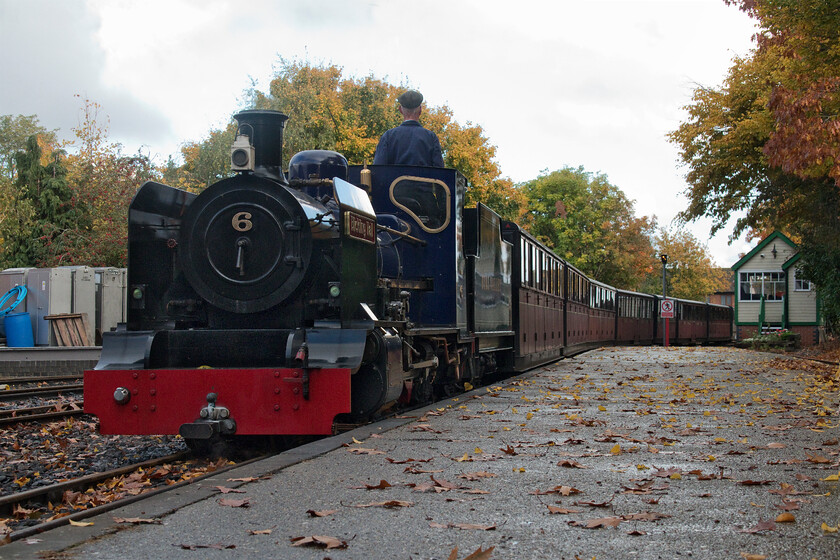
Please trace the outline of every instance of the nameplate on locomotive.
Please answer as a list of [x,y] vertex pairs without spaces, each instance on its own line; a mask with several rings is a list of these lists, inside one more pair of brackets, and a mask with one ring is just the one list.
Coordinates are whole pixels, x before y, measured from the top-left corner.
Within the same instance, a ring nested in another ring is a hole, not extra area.
[[376,221],[368,217],[347,210],[344,215],[345,230],[345,234],[349,237],[371,244],[375,244],[376,240]]

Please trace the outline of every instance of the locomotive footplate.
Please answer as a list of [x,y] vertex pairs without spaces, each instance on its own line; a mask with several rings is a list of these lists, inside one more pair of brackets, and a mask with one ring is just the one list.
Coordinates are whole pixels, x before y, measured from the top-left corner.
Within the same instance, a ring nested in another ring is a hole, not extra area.
[[[85,372],[84,412],[99,416],[101,434],[143,434],[148,435],[179,434],[188,439],[205,439],[219,434],[254,435],[328,435],[332,433],[335,416],[351,411],[350,368],[276,368],[226,369],[202,368],[196,369],[121,370],[89,370]],[[304,380],[308,373],[308,399],[304,395]]]

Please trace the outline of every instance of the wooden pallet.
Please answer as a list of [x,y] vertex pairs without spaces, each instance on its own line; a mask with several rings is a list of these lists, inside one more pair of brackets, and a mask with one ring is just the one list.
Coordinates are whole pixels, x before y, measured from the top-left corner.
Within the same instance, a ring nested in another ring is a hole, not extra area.
[[58,346],[70,347],[81,346],[90,346],[91,344],[87,336],[88,328],[88,321],[86,313],[76,314],[68,314],[45,315],[46,320],[50,321],[52,331],[55,336]]

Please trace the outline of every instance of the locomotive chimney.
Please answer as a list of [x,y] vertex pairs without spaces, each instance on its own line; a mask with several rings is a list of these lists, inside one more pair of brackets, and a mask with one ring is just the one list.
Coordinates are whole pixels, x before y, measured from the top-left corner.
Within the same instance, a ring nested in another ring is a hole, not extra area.
[[272,179],[283,183],[287,182],[282,170],[283,135],[285,124],[288,116],[278,111],[268,110],[244,110],[234,116],[240,126],[237,134],[243,134],[248,136],[251,144],[254,148],[254,174],[258,176]]

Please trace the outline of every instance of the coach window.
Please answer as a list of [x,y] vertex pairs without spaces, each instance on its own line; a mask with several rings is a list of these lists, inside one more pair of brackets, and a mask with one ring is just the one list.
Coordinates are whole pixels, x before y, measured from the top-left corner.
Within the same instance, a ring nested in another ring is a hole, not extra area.
[[408,213],[425,232],[432,233],[438,233],[442,231],[449,225],[450,217],[451,194],[449,188],[443,181],[421,177],[403,176],[394,180],[390,187],[390,198],[395,205]]
[[536,284],[537,279],[536,276],[536,270],[535,266],[536,254],[535,247],[529,241],[529,264],[528,262],[529,270],[529,286],[533,288]]

